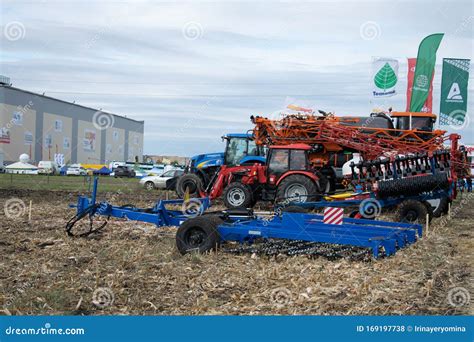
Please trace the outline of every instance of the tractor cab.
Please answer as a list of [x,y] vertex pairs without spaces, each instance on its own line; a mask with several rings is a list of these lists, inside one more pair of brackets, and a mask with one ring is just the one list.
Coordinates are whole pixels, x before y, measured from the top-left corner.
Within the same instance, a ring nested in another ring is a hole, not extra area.
[[432,113],[412,112],[393,112],[389,115],[395,120],[395,129],[400,130],[416,130],[421,131],[432,132],[436,121],[436,115]]
[[224,157],[224,165],[228,166],[247,165],[251,165],[255,163],[265,163],[265,152],[263,147],[256,144],[251,133],[249,134],[244,133],[244,134],[239,133],[237,134],[227,134],[221,138],[226,141],[226,147]]
[[303,144],[291,144],[293,145],[279,146],[272,146],[269,151],[268,159],[267,174],[268,185],[272,186],[278,184],[282,176],[290,172],[305,171],[310,170],[310,165],[308,155],[311,148],[309,145]]

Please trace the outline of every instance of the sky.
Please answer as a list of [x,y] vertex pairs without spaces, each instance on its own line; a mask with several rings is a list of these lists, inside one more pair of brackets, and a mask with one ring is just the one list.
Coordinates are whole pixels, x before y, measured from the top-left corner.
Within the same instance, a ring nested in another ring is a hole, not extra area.
[[[252,128],[249,115],[271,116],[290,103],[333,112],[337,115],[367,115],[376,108],[405,111],[406,91],[407,57],[416,57],[419,42],[427,35],[439,32],[446,33],[438,51],[434,81],[433,112],[438,114],[442,65],[442,58],[472,58],[474,43],[473,32],[474,14],[472,1],[174,1],[117,1],[1,0],[1,17],[0,74],[10,77],[14,86],[107,111],[145,122],[144,154],[192,156],[196,154],[223,150],[222,134],[244,132]],[[374,57],[398,58],[400,65],[396,95],[382,100],[372,98],[371,64]],[[460,133],[465,144],[474,144],[474,117]],[[474,75],[469,79],[468,116],[474,105]]]

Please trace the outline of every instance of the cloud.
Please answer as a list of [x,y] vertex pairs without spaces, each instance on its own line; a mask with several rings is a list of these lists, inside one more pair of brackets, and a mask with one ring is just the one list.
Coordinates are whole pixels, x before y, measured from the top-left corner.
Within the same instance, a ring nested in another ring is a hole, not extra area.
[[[438,111],[442,57],[471,58],[473,45],[472,32],[472,7],[470,2],[428,1],[393,1],[277,2],[271,1],[187,2],[134,1],[126,2],[80,1],[62,2],[45,0],[41,2],[17,1],[2,4],[2,30],[9,21],[20,21],[25,27],[25,38],[15,41],[1,40],[2,73],[10,76],[15,86],[57,97],[145,121],[145,153],[189,155],[224,148],[219,138],[223,133],[245,131],[252,127],[248,118],[252,114],[266,114],[282,108],[288,97],[340,115],[367,115],[376,106],[405,110],[406,57],[415,57],[420,39],[433,32],[447,33],[438,52],[438,63],[435,75],[434,112]],[[376,104],[370,96],[370,63],[373,56],[395,57],[400,60],[398,95]],[[361,36],[361,24],[375,21],[377,29],[375,39],[368,40]],[[197,39],[189,39],[183,32],[188,23],[196,23],[199,30]],[[466,142],[474,144],[472,123],[462,134]],[[474,84],[471,79],[468,108],[472,108]]]

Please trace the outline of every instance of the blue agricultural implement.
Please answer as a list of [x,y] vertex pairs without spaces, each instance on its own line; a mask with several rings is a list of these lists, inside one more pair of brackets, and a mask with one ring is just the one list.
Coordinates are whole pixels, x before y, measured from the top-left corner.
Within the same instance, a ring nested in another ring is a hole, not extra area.
[[[85,236],[99,231],[104,228],[110,217],[121,218],[125,218],[129,220],[145,222],[154,224],[159,227],[164,226],[178,226],[187,219],[202,214],[210,205],[209,198],[193,199],[187,202],[182,199],[166,200],[159,200],[152,208],[139,208],[130,205],[122,206],[115,206],[106,201],[97,202],[98,180],[96,176],[93,181],[93,186],[91,196],[79,196],[77,204],[69,206],[76,209],[76,215],[69,220],[66,225],[66,230],[69,236]],[[89,229],[80,233],[73,232],[73,228],[78,221],[87,217],[90,223]],[[97,227],[93,228],[93,221],[95,216],[104,216],[108,219]],[[181,209],[170,209],[170,207],[176,207],[177,205]]]
[[[260,239],[281,239],[321,243],[325,243],[370,248],[374,257],[379,257],[382,248],[385,255],[389,256],[395,254],[396,250],[413,243],[422,236],[422,226],[418,224],[399,223],[361,219],[344,218],[342,224],[324,224],[322,215],[290,212],[283,212],[268,219],[254,215],[251,211],[239,214],[234,211],[229,211],[220,215],[195,217],[184,222],[177,231],[176,242],[178,250],[183,254],[195,251],[200,252],[206,252],[215,248],[225,241],[236,241],[242,243],[252,243]],[[315,245],[305,245],[304,248],[313,248]]]
[[[107,220],[98,227],[93,229],[93,217],[100,216],[122,218],[154,224],[158,227],[167,226],[179,226],[176,236],[176,244],[179,251],[183,254],[194,251],[203,252],[210,251],[226,241],[236,241],[242,243],[252,243],[257,240],[280,239],[313,243],[324,243],[369,248],[375,258],[379,257],[382,248],[385,255],[393,255],[398,249],[415,242],[422,234],[421,224],[390,222],[362,219],[344,218],[341,225],[323,223],[322,215],[284,211],[288,208],[263,215],[257,215],[251,210],[242,209],[213,212],[204,212],[211,205],[208,198],[186,200],[160,200],[151,208],[144,209],[131,206],[116,206],[105,201],[97,202],[98,179],[95,177],[91,196],[79,196],[77,204],[70,207],[76,208],[76,214],[67,224],[66,229],[69,236],[84,236],[96,232],[105,227]],[[74,225],[80,220],[87,217],[90,221],[90,229],[81,233],[72,232]],[[350,202],[344,200],[327,202],[327,206],[344,206]],[[181,206],[180,210],[170,209],[171,206]],[[304,248],[311,248],[306,244]],[[359,204],[364,201],[359,199]]]

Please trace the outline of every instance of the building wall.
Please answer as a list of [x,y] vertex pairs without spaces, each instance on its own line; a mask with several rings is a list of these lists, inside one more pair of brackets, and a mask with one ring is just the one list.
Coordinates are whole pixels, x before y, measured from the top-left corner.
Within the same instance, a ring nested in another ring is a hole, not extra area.
[[93,123],[80,120],[78,126],[78,135],[77,154],[77,158],[79,162],[87,163],[91,164],[104,162],[101,158],[101,131],[96,129]]
[[135,157],[138,156],[140,161],[142,157],[143,153],[143,134],[136,132],[129,131],[128,140],[128,148],[127,161],[135,161]]
[[54,153],[64,154],[64,158],[65,162],[71,161],[71,151],[72,143],[71,145],[72,133],[72,119],[61,115],[57,115],[48,113],[44,113],[43,124],[42,158],[45,160],[54,160]]
[[26,153],[29,155],[31,160],[35,160],[35,149],[36,137],[35,133],[36,119],[36,111],[28,107],[15,106],[11,105],[0,104],[0,151],[3,152],[5,161],[18,161],[21,154]]
[[111,127],[113,128],[106,129],[106,147],[105,158],[107,163],[114,161],[125,161],[125,130],[118,128]]
[[[121,161],[134,158],[129,156],[129,150],[141,160],[143,153],[143,140],[144,122],[133,120],[105,112],[106,116],[112,117],[113,126],[105,129],[93,124],[97,110],[12,87],[0,86],[0,128],[8,125],[10,134],[9,144],[0,142],[0,149],[5,153],[5,161],[17,161],[20,153],[30,153],[31,161],[37,162],[54,158],[56,152],[64,154],[64,161],[72,163],[80,162],[87,163],[105,163],[112,160]],[[21,110],[23,114],[23,121],[21,126],[11,124],[13,112]],[[27,133],[28,140],[34,142],[30,145],[25,145],[25,133]],[[62,121],[62,131],[58,131],[56,121]],[[64,139],[70,138],[70,149],[66,147]]]

